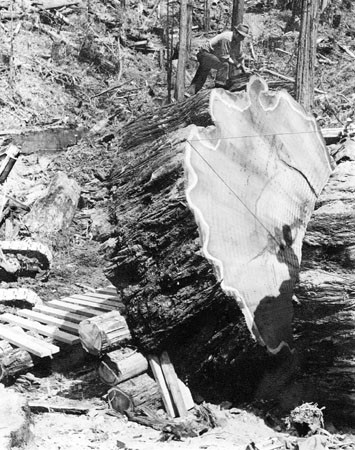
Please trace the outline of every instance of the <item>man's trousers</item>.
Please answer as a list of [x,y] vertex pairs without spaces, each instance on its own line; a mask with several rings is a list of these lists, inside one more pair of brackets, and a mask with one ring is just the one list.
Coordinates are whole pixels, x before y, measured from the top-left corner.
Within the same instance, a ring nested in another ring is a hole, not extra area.
[[193,95],[199,91],[203,86],[211,69],[217,69],[216,79],[215,81],[217,86],[225,86],[228,78],[229,72],[229,62],[220,59],[213,54],[205,50],[200,50],[197,56],[199,66],[188,90],[188,93]]

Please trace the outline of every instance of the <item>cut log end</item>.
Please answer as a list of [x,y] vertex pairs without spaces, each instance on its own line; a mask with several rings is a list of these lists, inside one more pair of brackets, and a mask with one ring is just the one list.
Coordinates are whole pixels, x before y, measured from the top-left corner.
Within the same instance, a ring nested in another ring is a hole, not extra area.
[[121,346],[123,342],[127,342],[131,337],[126,321],[118,311],[113,311],[82,321],[79,325],[79,335],[83,348],[89,353],[97,356],[114,350]]

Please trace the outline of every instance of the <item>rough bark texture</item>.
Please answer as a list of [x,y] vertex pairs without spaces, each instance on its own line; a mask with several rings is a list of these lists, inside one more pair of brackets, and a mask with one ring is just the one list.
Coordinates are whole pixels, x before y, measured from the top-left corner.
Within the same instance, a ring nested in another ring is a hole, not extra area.
[[268,358],[264,350],[253,342],[238,306],[221,289],[210,264],[202,255],[197,227],[193,216],[186,204],[182,161],[185,141],[189,132],[188,128],[177,130],[193,123],[205,126],[213,124],[207,108],[209,92],[203,92],[184,102],[165,107],[149,116],[145,116],[127,126],[122,133],[120,147],[110,179],[116,193],[114,203],[116,223],[116,246],[106,254],[110,262],[106,270],[107,276],[118,289],[127,308],[127,321],[136,341],[143,352],[156,353],[167,350],[180,378],[189,377],[189,385],[195,393],[201,393],[209,400],[231,399],[247,400],[255,389],[265,367],[275,362]]
[[295,90],[296,98],[307,111],[310,111],[314,102],[314,76],[316,49],[316,45],[318,22],[318,0],[302,0],[302,7],[301,28],[299,40],[298,55],[297,61]]
[[[317,354],[312,349],[313,363],[313,374],[317,374],[317,364],[322,364],[322,382],[317,385],[308,384],[307,390],[301,389],[302,383],[293,384],[295,372],[304,373],[306,379],[311,360],[303,361],[283,355],[271,357],[251,339],[241,312],[235,302],[225,295],[217,282],[211,266],[202,255],[197,227],[192,214],[186,204],[182,160],[185,141],[189,133],[187,126],[193,123],[204,126],[211,125],[208,109],[208,92],[203,92],[183,102],[165,107],[128,125],[120,134],[120,146],[110,178],[112,188],[115,193],[113,207],[116,223],[115,246],[107,250],[108,265],[106,269],[107,276],[118,289],[126,306],[128,323],[136,343],[143,353],[157,353],[167,350],[180,378],[187,379],[194,394],[202,394],[207,401],[229,400],[234,401],[250,400],[254,395],[268,392],[267,386],[287,387],[283,407],[288,411],[303,401],[325,398],[326,390],[321,391],[321,386],[332,379],[327,405],[328,417],[335,416],[344,403],[343,396],[352,396],[340,386],[339,377],[350,378],[343,370],[332,373],[325,357],[324,363],[316,362]],[[310,340],[315,349],[334,344],[330,326],[324,339],[311,333],[315,320],[317,330],[321,328],[321,308],[315,308],[313,295],[309,295],[307,284],[303,282],[300,286],[300,297],[304,298],[304,307],[297,309],[296,335],[301,355]],[[305,247],[304,269],[315,254],[322,255],[325,247],[321,241],[315,245]],[[338,221],[335,214],[332,220],[334,230],[345,226],[344,216]],[[333,233],[331,238],[341,250],[340,233]],[[343,255],[352,255],[351,242]],[[310,230],[320,221],[310,223]],[[325,254],[331,261],[334,253]],[[343,305],[339,304],[334,309],[342,309]],[[297,395],[290,387],[298,388]],[[342,343],[335,347],[340,351]],[[324,235],[319,228],[317,234]],[[331,184],[328,190],[335,189]],[[327,227],[328,234],[332,227]]]
[[297,293],[302,305],[296,309],[295,326],[300,348],[305,349],[304,372],[303,386],[305,390],[314,391],[314,399],[331,411],[335,412],[339,419],[353,424],[355,419],[355,336],[354,332],[355,318],[355,292],[354,288],[355,278],[354,228],[355,220],[355,164],[354,160],[340,163],[319,199],[316,210],[308,227],[303,250],[303,265],[300,277],[300,282]]

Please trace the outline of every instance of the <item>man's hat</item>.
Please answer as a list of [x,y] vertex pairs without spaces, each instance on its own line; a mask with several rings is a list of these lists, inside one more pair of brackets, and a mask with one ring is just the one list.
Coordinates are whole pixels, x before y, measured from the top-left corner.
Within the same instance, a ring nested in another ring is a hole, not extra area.
[[249,26],[241,23],[234,27],[234,32],[235,32],[245,37],[247,37],[249,34]]

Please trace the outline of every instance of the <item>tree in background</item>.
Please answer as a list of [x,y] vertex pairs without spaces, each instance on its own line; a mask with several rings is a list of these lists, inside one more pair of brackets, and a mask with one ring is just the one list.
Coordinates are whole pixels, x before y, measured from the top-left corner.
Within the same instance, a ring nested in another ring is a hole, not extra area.
[[296,99],[307,111],[311,111],[314,101],[314,80],[316,53],[316,46],[317,32],[319,17],[319,0],[302,0],[301,9],[301,27],[299,41],[297,60],[296,74],[295,93]]
[[[243,23],[244,11],[244,0],[233,0],[232,23],[232,31],[236,25]],[[231,57],[234,61],[238,61],[241,53],[241,43],[233,40],[231,44]],[[235,74],[236,70],[235,66],[231,66],[230,71],[230,79],[232,79]]]

